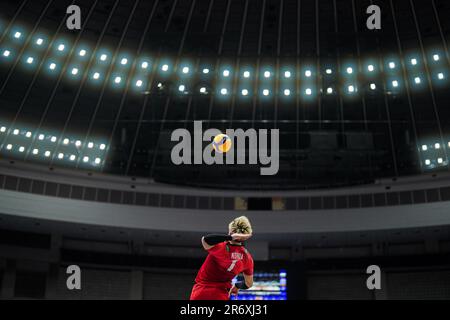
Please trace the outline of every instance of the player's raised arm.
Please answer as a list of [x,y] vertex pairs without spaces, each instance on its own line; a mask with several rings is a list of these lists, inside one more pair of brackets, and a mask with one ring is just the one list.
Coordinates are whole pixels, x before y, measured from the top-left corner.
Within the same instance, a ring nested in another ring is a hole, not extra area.
[[220,243],[225,241],[229,241],[233,240],[232,236],[228,235],[220,234],[212,234],[202,237],[202,244],[205,250],[209,250],[216,245]]

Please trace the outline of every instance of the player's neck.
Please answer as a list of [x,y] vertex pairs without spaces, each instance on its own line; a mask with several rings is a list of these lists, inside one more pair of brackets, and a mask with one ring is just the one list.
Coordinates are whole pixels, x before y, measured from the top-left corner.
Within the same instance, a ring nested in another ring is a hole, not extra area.
[[228,242],[232,245],[239,246],[243,246],[243,243],[235,241],[233,241],[233,240]]

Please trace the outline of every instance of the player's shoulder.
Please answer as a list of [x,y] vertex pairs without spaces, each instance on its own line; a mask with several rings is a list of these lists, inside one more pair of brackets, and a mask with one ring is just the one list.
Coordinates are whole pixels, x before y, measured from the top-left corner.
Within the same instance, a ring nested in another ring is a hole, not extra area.
[[252,255],[248,249],[244,247],[244,251],[248,259],[253,260],[253,259]]
[[211,252],[216,252],[220,250],[225,248],[226,244],[226,242],[223,242],[219,243],[211,247],[208,251]]

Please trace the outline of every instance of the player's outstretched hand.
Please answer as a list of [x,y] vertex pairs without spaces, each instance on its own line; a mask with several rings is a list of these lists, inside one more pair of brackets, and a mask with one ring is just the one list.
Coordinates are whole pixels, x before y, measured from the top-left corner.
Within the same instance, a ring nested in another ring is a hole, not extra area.
[[234,286],[230,289],[229,293],[229,297],[231,297],[231,295],[233,295],[237,296],[239,291],[239,289],[235,286]]
[[242,234],[234,233],[236,234],[232,234],[231,236],[234,241],[241,241],[239,242],[245,241],[252,237],[252,234]]

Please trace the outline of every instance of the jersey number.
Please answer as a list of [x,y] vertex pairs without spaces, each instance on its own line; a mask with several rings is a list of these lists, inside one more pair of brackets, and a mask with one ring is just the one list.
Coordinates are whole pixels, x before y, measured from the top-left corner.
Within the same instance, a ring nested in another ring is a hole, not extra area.
[[233,260],[230,266],[227,270],[229,272],[231,272],[234,268],[235,267],[237,262],[239,261],[237,260]]

